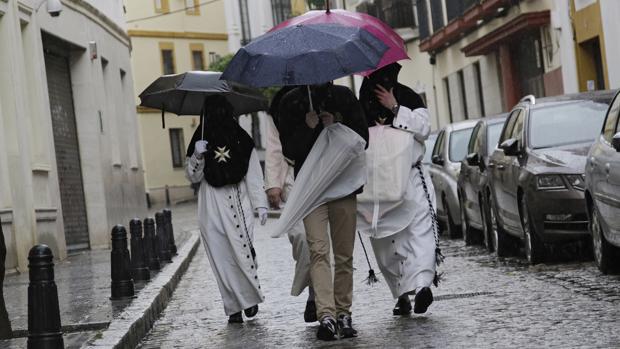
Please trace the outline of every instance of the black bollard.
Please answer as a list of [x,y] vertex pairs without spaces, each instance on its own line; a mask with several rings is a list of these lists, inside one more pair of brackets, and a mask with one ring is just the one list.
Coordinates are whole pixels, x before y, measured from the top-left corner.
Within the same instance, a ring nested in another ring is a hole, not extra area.
[[150,280],[150,272],[147,266],[145,257],[142,233],[142,223],[139,218],[135,218],[130,221],[131,249],[131,274],[134,281],[146,281]]
[[157,234],[158,245],[159,249],[158,249],[160,261],[168,263],[172,262],[171,258],[171,254],[168,237],[166,233],[167,231],[164,220],[164,214],[158,211],[155,215]]
[[116,225],[112,230],[111,272],[111,276],[112,280],[111,285],[111,300],[117,300],[130,298],[134,297],[134,284],[130,272],[130,259],[129,252],[127,248],[127,233],[125,227],[121,225]]
[[28,332],[27,349],[51,349],[64,348],[64,343],[62,335],[61,326],[57,287],[54,281],[53,257],[51,249],[45,245],[36,245],[29,251],[29,279],[30,283],[28,287]]
[[164,216],[164,220],[167,236],[168,234],[170,250],[172,255],[177,255],[177,248],[175,242],[173,227],[172,222],[172,213],[170,209],[164,209],[163,212]]
[[153,271],[159,271],[161,267],[160,261],[158,255],[157,243],[157,239],[155,233],[155,222],[153,218],[146,218],[144,221],[144,243],[145,259],[150,270]]

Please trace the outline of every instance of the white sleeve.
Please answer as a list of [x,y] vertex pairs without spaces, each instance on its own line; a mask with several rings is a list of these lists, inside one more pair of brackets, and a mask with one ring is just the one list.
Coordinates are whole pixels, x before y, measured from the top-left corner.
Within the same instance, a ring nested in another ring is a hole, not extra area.
[[203,169],[204,171],[205,162],[204,158],[199,160],[193,155],[190,157],[186,158],[186,178],[192,183],[200,183],[204,176]]
[[404,106],[400,106],[397,115],[394,119],[393,126],[402,130],[413,133],[415,139],[423,143],[428,137],[430,133],[430,121],[428,109],[424,108],[419,108],[412,110]]
[[246,184],[252,206],[254,210],[260,207],[265,208],[269,207],[265,190],[262,168],[261,168],[257,153],[255,149],[253,149],[251,155],[247,173],[245,179]]

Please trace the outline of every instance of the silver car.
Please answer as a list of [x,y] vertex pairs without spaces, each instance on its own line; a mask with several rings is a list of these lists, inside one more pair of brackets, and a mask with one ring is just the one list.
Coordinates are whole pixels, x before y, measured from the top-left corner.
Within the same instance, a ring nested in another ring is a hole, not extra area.
[[468,121],[456,122],[445,126],[439,133],[432,153],[430,171],[431,176],[435,190],[437,201],[437,213],[438,217],[449,237],[453,238],[461,236],[460,222],[460,210],[457,189],[457,180],[461,165],[461,161],[467,156],[467,146],[472,132],[478,120],[466,120]]

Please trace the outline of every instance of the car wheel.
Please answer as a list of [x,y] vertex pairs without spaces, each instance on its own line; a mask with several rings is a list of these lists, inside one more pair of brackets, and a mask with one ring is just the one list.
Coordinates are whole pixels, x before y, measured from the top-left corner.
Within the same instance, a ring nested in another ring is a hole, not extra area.
[[530,264],[536,264],[542,262],[543,258],[542,257],[544,253],[544,244],[536,232],[528,210],[525,197],[520,199],[522,229],[524,233],[524,239],[523,239],[526,258]]
[[466,245],[471,245],[474,243],[473,238],[472,229],[468,223],[464,202],[462,201],[461,197],[459,197],[459,203],[461,223],[461,227],[462,235],[464,241]]
[[491,223],[491,230],[490,234],[491,240],[491,244],[495,253],[499,257],[504,257],[509,256],[510,252],[510,245],[509,238],[503,230],[499,225],[493,200],[490,194],[488,199],[489,205],[489,219]]
[[443,205],[444,211],[444,212],[446,216],[446,230],[448,237],[452,239],[457,238],[460,236],[459,232],[457,228],[452,219],[451,213],[450,212],[449,205],[444,195]]
[[617,257],[618,253],[614,253],[615,248],[606,241],[601,224],[600,215],[595,207],[592,208],[590,228],[592,236],[592,241],[594,257],[596,263],[599,269],[603,274],[607,274],[611,272],[613,268],[614,257]]
[[488,252],[491,253],[494,251],[493,240],[491,236],[492,228],[492,224],[490,221],[490,216],[488,212],[488,203],[481,201],[480,208],[481,216],[481,220],[483,228],[483,243]]

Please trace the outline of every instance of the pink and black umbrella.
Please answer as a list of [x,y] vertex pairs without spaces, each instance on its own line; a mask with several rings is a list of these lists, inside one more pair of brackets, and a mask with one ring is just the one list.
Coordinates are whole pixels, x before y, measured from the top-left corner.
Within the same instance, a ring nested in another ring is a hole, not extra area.
[[283,28],[295,26],[302,24],[327,24],[340,25],[344,27],[355,27],[360,28],[369,32],[388,46],[388,50],[386,51],[375,69],[359,73],[360,75],[367,76],[375,70],[400,60],[409,59],[403,39],[388,25],[377,18],[364,13],[336,9],[326,11],[318,10],[306,12],[305,14],[292,18],[271,29],[270,32],[276,31]]

